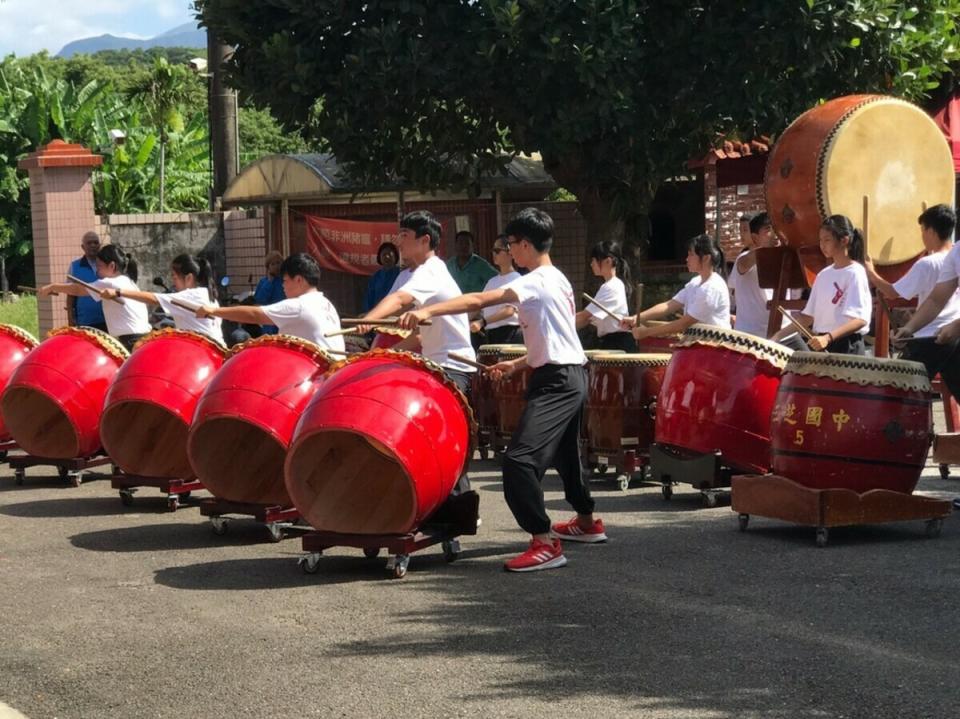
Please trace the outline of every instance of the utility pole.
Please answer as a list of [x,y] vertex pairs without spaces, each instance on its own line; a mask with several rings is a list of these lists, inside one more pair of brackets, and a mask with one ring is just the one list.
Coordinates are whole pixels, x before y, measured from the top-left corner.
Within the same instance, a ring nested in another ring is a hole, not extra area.
[[238,152],[239,146],[237,118],[237,92],[225,85],[223,65],[233,53],[232,48],[220,42],[208,28],[207,41],[209,76],[209,105],[213,172],[213,201],[222,196],[228,184],[239,172]]

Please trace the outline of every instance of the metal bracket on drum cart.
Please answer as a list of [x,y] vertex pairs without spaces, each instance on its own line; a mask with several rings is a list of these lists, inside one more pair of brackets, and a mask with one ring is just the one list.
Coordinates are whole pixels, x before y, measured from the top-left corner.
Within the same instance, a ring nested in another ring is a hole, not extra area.
[[[39,466],[49,466],[57,468],[60,479],[64,480],[74,487],[79,487],[83,482],[85,473],[92,468],[112,464],[111,458],[104,455],[96,455],[91,457],[64,459],[45,458],[24,454],[25,455],[9,456],[4,459],[14,471],[14,480],[16,485],[23,485],[26,477],[26,469]],[[97,474],[89,478],[96,479],[107,479],[119,472],[119,468],[113,466],[111,474]]]
[[590,473],[595,473],[601,477],[605,476],[611,466],[615,469],[612,480],[621,491],[627,490],[634,475],[639,472],[644,473],[642,479],[647,480],[646,471],[650,464],[649,456],[635,449],[629,449],[625,447],[618,451],[593,450],[585,452],[588,464],[587,469]]
[[672,485],[683,482],[691,485],[700,492],[705,505],[712,508],[717,506],[719,496],[728,496],[732,471],[723,465],[721,453],[703,454],[692,452],[686,452],[661,444],[653,443],[650,448],[650,464],[652,481],[662,484],[662,493],[665,500],[671,499],[673,494]]
[[170,511],[176,511],[185,500],[189,499],[192,491],[204,489],[199,480],[161,477],[150,477],[125,473],[121,471],[115,474],[111,479],[111,488],[119,490],[119,495],[121,502],[124,506],[132,506],[135,492],[141,487],[155,487],[167,495],[167,506]]
[[235,502],[219,498],[203,499],[200,503],[200,515],[210,517],[212,530],[215,535],[220,536],[227,534],[229,518],[224,515],[238,515],[249,516],[266,527],[271,541],[278,542],[284,538],[286,533],[298,531],[304,532],[312,530],[309,526],[296,524],[301,519],[298,509],[271,505]]
[[458,558],[461,550],[458,536],[476,535],[479,512],[479,495],[473,490],[449,498],[419,529],[405,534],[377,535],[347,534],[322,531],[311,532],[302,537],[302,548],[307,553],[297,561],[305,573],[312,574],[317,572],[323,551],[333,547],[352,547],[361,549],[368,559],[376,558],[384,548],[389,555],[386,568],[393,578],[402,578],[406,575],[412,553],[436,544],[441,544],[445,561],[452,562]]

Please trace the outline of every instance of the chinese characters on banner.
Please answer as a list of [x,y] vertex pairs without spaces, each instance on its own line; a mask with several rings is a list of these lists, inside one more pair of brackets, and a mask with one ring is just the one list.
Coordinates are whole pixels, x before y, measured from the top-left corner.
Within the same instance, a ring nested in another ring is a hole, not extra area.
[[391,242],[397,245],[398,224],[394,222],[372,222],[328,219],[306,215],[307,245],[309,251],[324,269],[360,275],[373,275],[379,268],[377,261],[377,252],[382,242]]

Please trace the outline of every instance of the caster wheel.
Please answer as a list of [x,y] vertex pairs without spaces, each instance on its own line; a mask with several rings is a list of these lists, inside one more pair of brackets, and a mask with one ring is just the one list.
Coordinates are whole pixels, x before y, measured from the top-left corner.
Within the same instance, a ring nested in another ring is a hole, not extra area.
[[363,549],[363,553],[366,558],[371,559],[377,558],[380,552],[380,548],[371,547]]
[[940,475],[942,479],[949,479],[950,475],[950,466],[947,464],[940,464],[939,469]]
[[178,495],[180,498],[181,502],[182,502],[189,499],[191,495],[191,491],[186,491],[188,492],[183,492]]
[[79,471],[68,472],[68,481],[72,487],[80,487],[82,483],[83,479],[83,473]]
[[392,576],[396,579],[400,579],[406,576],[409,563],[409,555],[397,555],[394,559],[392,570]]
[[717,507],[718,503],[718,499],[716,494],[712,492],[706,492],[702,494],[702,498],[704,505],[708,508],[713,508]]
[[620,491],[626,491],[629,489],[630,481],[630,475],[626,474],[622,474],[617,477],[615,481]]
[[738,519],[739,530],[742,532],[746,531],[749,525],[750,515],[746,514],[739,514]]
[[276,543],[281,541],[284,536],[282,527],[279,523],[271,522],[266,525],[270,541]]
[[665,484],[662,488],[662,495],[663,499],[668,501],[672,498],[673,494],[673,490],[671,485]]
[[210,517],[212,533],[217,536],[222,536],[226,534],[228,530],[228,522],[224,517]]
[[827,545],[829,536],[828,529],[824,527],[819,527],[816,531],[816,543],[817,547],[824,547]]
[[167,507],[169,511],[174,512],[180,507],[180,501],[178,495],[172,495],[167,497]]
[[134,495],[133,491],[129,490],[120,490],[119,495],[122,506],[128,507],[133,506],[134,502]]
[[941,534],[943,522],[942,518],[935,518],[926,522],[925,527],[926,536],[930,538],[936,538]]
[[25,470],[21,469],[16,469],[14,475],[14,480],[16,485],[23,485],[25,481]]
[[317,552],[307,554],[301,557],[298,562],[302,571],[307,574],[314,574],[318,571],[321,554]]
[[479,454],[481,460],[485,461],[490,458],[490,451],[489,447],[483,447],[478,450]]
[[461,551],[461,548],[458,539],[450,539],[442,542],[442,549],[444,558],[446,562],[451,563],[458,559]]

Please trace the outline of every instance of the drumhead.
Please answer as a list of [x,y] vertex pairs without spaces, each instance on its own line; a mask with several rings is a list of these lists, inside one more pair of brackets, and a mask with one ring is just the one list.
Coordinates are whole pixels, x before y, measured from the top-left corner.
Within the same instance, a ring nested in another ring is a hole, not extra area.
[[525,345],[502,345],[498,351],[498,355],[506,357],[521,357],[529,353]]
[[718,347],[753,356],[770,364],[779,369],[783,369],[794,351],[779,343],[750,334],[704,324],[695,324],[686,330],[677,344],[678,348],[697,345],[702,345]]
[[145,335],[134,344],[134,351],[144,344],[158,339],[178,337],[202,344],[214,350],[222,356],[226,355],[227,349],[223,344],[219,343],[208,335],[194,331],[171,328],[164,328],[159,330],[155,330]]
[[521,348],[525,351],[525,345],[505,344],[483,344],[477,350],[478,355],[496,355],[506,348],[512,350],[517,348]]
[[931,384],[923,364],[906,360],[851,355],[829,354],[818,352],[794,352],[783,371],[784,376],[788,374],[813,376],[836,380],[863,386],[888,386],[906,390],[931,392]]
[[71,335],[79,337],[99,346],[104,352],[120,363],[124,362],[129,356],[127,349],[115,338],[107,333],[91,327],[83,326],[71,326],[54,329],[48,333],[48,338],[60,335]]
[[593,355],[590,359],[590,364],[594,365],[611,366],[635,366],[654,367],[667,366],[672,358],[672,354],[660,353],[620,353],[610,353]]
[[374,331],[378,333],[406,338],[411,334],[411,331],[395,326],[375,326]]
[[20,327],[13,325],[0,323],[0,334],[5,334],[19,341],[31,349],[40,343],[30,332]]
[[259,347],[277,347],[295,350],[312,358],[318,365],[322,364],[328,366],[334,363],[338,360],[318,345],[304,339],[288,335],[277,334],[275,335],[264,335],[235,345],[228,350],[226,356],[230,358],[242,351]]
[[584,353],[588,359],[599,356],[611,355],[626,354],[624,350],[612,349],[608,350],[602,349],[593,349],[591,350],[585,350]]

